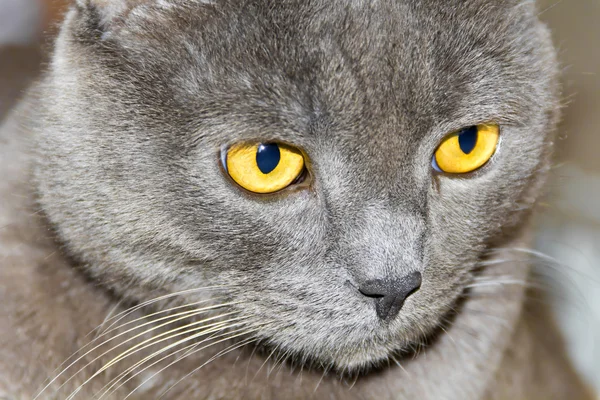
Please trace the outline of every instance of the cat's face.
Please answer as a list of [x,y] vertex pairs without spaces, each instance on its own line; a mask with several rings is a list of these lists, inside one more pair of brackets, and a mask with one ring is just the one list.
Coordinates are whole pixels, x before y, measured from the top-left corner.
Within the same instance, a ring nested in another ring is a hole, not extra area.
[[[89,272],[119,293],[142,301],[161,293],[224,285],[209,292],[253,321],[270,322],[255,333],[278,350],[340,369],[352,369],[380,361],[433,331],[463,292],[473,269],[491,246],[501,245],[503,234],[519,227],[535,199],[542,169],[546,168],[556,109],[555,60],[546,30],[538,22],[530,1],[503,0],[255,1],[163,1],[83,1],[70,13],[58,42],[52,68],[45,85],[43,155],[38,172],[41,202],[72,254],[86,263]],[[240,143],[281,143],[300,150],[306,163],[303,180],[275,193],[258,195],[244,190],[229,177],[221,152]],[[477,124],[498,124],[501,136],[491,160],[474,172],[454,175],[434,171],[431,156],[449,133]],[[377,305],[379,291],[391,290],[403,299],[383,313]],[[194,293],[181,295],[182,301],[191,302],[198,297]],[[363,289],[373,280],[384,282],[370,291]]]

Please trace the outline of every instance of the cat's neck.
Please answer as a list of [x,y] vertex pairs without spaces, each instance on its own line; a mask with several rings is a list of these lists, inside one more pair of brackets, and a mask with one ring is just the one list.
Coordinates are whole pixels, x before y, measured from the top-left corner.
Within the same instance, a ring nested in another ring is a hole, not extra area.
[[[111,314],[122,310],[114,299],[79,273],[61,253],[59,246],[53,241],[35,204],[29,182],[30,160],[28,132],[18,132],[18,125],[14,117],[1,129],[0,168],[3,178],[0,182],[0,197],[2,201],[0,212],[0,252],[2,259],[0,270],[0,320],[10,322],[0,327],[0,358],[13,360],[10,371],[0,371],[0,386],[20,385],[6,377],[25,376],[31,390],[41,387],[47,379],[55,375],[58,366],[92,338],[87,335]],[[519,284],[505,287],[494,285],[475,288],[465,300],[456,316],[429,347],[376,373],[360,378],[355,382],[343,382],[338,377],[283,366],[272,369],[278,358],[236,350],[206,365],[200,374],[202,379],[187,378],[171,392],[172,398],[180,392],[183,399],[193,393],[213,393],[215,398],[238,398],[243,391],[250,399],[269,392],[268,398],[305,398],[314,394],[319,398],[375,398],[480,399],[494,375],[515,328],[523,304],[524,290]],[[168,383],[173,384],[222,348],[217,346],[168,368],[165,373],[160,373],[139,391],[140,395],[162,391]],[[501,251],[495,257],[499,262],[495,267],[484,270],[481,277],[504,276],[525,280],[529,269],[517,263],[500,262],[511,257]],[[82,393],[89,394],[96,392],[122,370],[116,364],[107,375],[101,375],[90,383]],[[87,377],[114,358],[114,353],[99,358],[82,376]],[[526,245],[524,237],[520,237],[506,247],[522,247]],[[72,391],[83,381],[79,377],[66,386]],[[159,370],[155,367],[140,375],[140,380]],[[129,384],[123,393],[138,385],[139,379]]]

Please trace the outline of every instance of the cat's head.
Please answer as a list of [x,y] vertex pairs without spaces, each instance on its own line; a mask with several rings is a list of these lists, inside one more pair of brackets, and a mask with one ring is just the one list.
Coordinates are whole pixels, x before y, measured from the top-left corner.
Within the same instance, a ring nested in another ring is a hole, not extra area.
[[209,294],[256,323],[267,323],[255,332],[264,342],[298,357],[347,370],[372,365],[433,331],[463,292],[474,267],[492,245],[498,245],[507,231],[518,229],[535,201],[551,145],[557,106],[556,65],[547,30],[539,23],[532,1],[502,0],[352,0],[244,0],[79,0],[68,15],[59,37],[49,73],[43,83],[41,153],[37,174],[41,204],[69,252],[82,262],[88,273],[120,295],[142,301],[163,294],[205,287],[214,289],[180,294],[185,303]]

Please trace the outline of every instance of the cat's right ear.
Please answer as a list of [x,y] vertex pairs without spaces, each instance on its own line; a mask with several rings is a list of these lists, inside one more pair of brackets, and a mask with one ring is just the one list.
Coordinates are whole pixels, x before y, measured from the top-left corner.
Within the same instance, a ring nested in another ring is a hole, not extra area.
[[75,4],[82,17],[92,20],[96,23],[101,30],[109,30],[114,21],[127,15],[133,8],[150,2],[150,0],[76,0]]

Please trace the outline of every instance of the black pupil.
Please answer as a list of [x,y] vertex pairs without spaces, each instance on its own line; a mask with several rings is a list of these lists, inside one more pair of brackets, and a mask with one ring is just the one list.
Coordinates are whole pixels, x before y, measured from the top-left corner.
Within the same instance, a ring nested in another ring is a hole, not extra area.
[[280,161],[281,156],[279,146],[276,144],[259,144],[256,156],[256,160],[258,167],[262,173],[267,174],[271,172],[276,168]]
[[461,131],[458,138],[460,147],[462,151],[466,154],[470,154],[476,146],[478,135],[478,130],[476,126],[472,126]]

